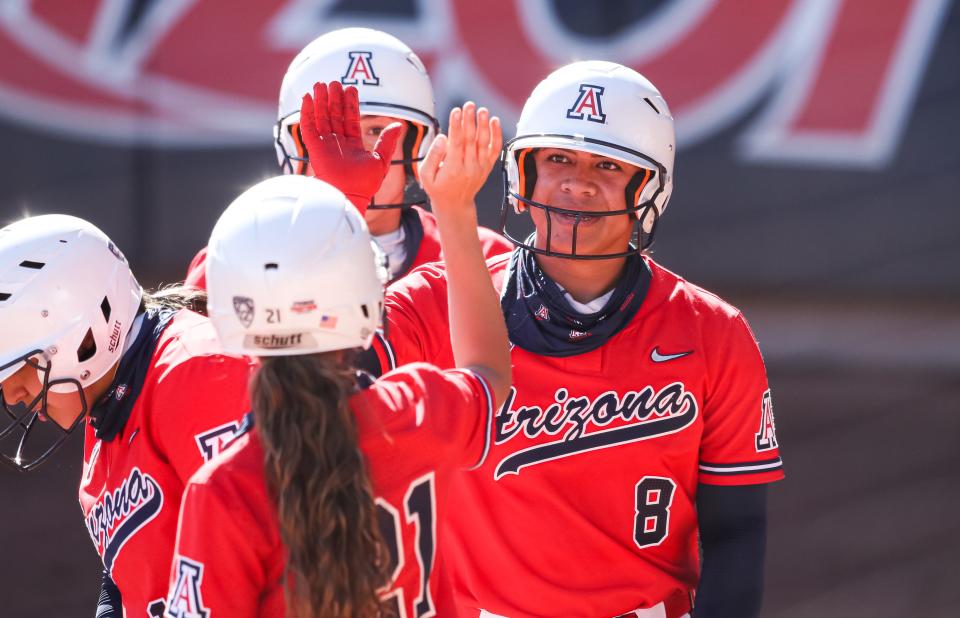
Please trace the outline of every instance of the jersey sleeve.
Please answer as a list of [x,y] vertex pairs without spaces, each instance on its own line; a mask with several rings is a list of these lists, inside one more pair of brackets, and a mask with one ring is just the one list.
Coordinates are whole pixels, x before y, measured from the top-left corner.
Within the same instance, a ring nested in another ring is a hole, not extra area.
[[388,288],[385,299],[386,325],[384,332],[375,337],[372,347],[377,356],[383,373],[412,362],[430,362],[439,366],[454,366],[450,346],[445,271],[441,264],[431,263],[418,268]]
[[432,365],[418,363],[403,367],[387,374],[377,382],[381,388],[385,386],[403,394],[393,399],[396,407],[416,414],[418,424],[427,428],[429,437],[437,442],[433,445],[424,445],[425,450],[437,445],[451,450],[459,467],[470,470],[480,466],[485,460],[490,447],[494,407],[492,391],[485,378],[473,371],[465,369],[440,370]]
[[514,247],[511,242],[493,230],[478,225],[478,233],[483,253],[486,259],[489,259],[502,254],[511,252]]
[[249,359],[217,354],[208,356],[199,356],[174,366],[161,376],[153,394],[153,436],[159,447],[177,473],[183,484],[204,463],[213,459],[229,445],[242,423],[242,417],[249,411],[248,384],[253,365]]
[[261,524],[210,485],[192,482],[187,486],[182,499],[167,602],[167,616],[227,616],[241,618],[255,618],[258,614],[260,595],[267,585],[264,558],[258,554],[257,548],[263,546],[252,538],[262,533]]
[[743,485],[769,483],[784,477],[774,423],[771,396],[763,360],[753,334],[742,316],[739,312],[714,343],[707,359],[709,382],[705,398],[703,418],[704,428],[700,450],[699,483],[715,485]]
[[206,290],[205,271],[205,263],[208,249],[204,247],[196,254],[188,267],[185,279],[184,284],[202,290]]

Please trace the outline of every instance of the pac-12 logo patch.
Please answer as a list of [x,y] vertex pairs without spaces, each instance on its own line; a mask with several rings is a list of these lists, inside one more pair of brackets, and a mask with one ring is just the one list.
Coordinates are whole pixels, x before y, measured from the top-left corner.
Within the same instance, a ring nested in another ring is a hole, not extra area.
[[170,618],[208,618],[210,613],[208,608],[204,608],[200,586],[202,584],[204,564],[181,556],[177,556],[176,582],[170,593],[167,603],[166,615]]
[[759,428],[756,434],[756,451],[761,452],[776,449],[778,445],[775,433],[775,425],[772,407],[772,402],[770,390],[769,389],[763,393],[761,409],[761,419]]
[[349,64],[344,74],[341,79],[342,84],[347,85],[371,85],[376,86],[380,85],[380,79],[376,74],[372,62],[372,52],[364,51],[348,51],[349,60]]
[[195,435],[195,439],[204,461],[210,461],[227,447],[234,439],[240,426],[238,422],[231,422],[211,429],[200,434]]
[[255,311],[255,307],[253,299],[247,297],[237,296],[233,296],[233,306],[238,319],[245,328],[249,328],[254,318]]
[[604,87],[586,84],[579,85],[579,93],[572,107],[567,110],[566,118],[579,119],[600,123],[605,123],[606,114],[602,110],[602,96],[605,90]]

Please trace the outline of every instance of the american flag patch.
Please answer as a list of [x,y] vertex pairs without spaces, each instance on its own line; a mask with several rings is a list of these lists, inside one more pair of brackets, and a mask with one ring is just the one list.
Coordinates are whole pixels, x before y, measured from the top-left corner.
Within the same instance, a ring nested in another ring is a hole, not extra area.
[[320,328],[326,328],[331,329],[336,328],[338,317],[334,316],[323,315],[320,320],[319,324]]

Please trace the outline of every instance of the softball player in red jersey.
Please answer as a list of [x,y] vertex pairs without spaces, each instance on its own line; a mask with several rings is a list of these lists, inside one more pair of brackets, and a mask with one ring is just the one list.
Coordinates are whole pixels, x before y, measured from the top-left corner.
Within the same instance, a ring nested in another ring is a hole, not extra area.
[[[207,268],[212,319],[227,350],[261,357],[261,366],[252,383],[249,430],[219,458],[197,472],[184,494],[167,616],[435,616],[437,532],[447,510],[449,481],[457,471],[481,465],[489,448],[493,410],[508,390],[510,371],[506,333],[477,237],[473,198],[500,150],[499,125],[484,113],[436,140],[424,168],[424,182],[434,201],[451,272],[459,283],[449,291],[453,369],[444,371],[423,363],[407,365],[374,381],[356,371],[348,351],[368,346],[380,321],[386,272],[361,216],[341,192],[319,180],[297,176],[276,177],[251,188],[227,209],[211,235]],[[348,92],[347,121],[318,117],[324,139],[341,141],[328,156],[335,158],[351,150],[351,113],[356,114],[355,94]],[[346,166],[332,176],[354,176]]]
[[[439,130],[431,81],[420,58],[404,43],[387,33],[367,28],[345,28],[322,35],[310,43],[294,58],[283,79],[279,99],[278,120],[273,130],[279,163],[284,173],[313,175],[301,128],[300,110],[302,97],[313,92],[314,83],[337,81],[356,88],[359,94],[361,133],[365,148],[371,149],[384,128],[395,122],[401,122],[401,139],[389,153],[391,164],[382,184],[372,199],[354,203],[364,216],[371,233],[387,256],[390,281],[396,280],[420,265],[443,259],[437,218],[426,209],[428,199],[421,186],[417,167]],[[477,226],[483,254],[488,258],[511,251],[512,245],[493,230]],[[205,248],[194,259],[188,269],[186,284],[204,288]]]
[[[573,63],[552,73],[531,93],[503,157],[506,179],[503,221],[529,215],[536,229],[532,236],[512,238],[519,247],[511,254],[488,261],[513,348],[514,386],[496,416],[490,455],[478,469],[458,475],[451,497],[452,508],[441,534],[440,566],[452,586],[441,590],[440,613],[467,616],[663,617],[698,616],[757,616],[761,605],[766,485],[783,477],[765,369],[753,335],[739,310],[656,263],[644,253],[673,189],[674,123],[663,97],[650,82],[630,68],[604,61]],[[446,288],[453,279],[440,265],[427,265],[392,286],[386,302],[391,347],[377,344],[380,365],[387,368],[426,359],[445,367],[451,362],[446,336]],[[701,573],[698,539],[704,553]]]
[[65,215],[47,215],[25,219],[0,230],[0,268],[6,273],[0,284],[0,376],[3,404],[10,421],[0,433],[16,450],[3,456],[5,462],[23,471],[37,467],[79,426],[85,433],[84,461],[79,499],[89,532],[104,564],[104,582],[97,616],[162,616],[180,499],[185,482],[202,463],[216,454],[237,429],[246,407],[246,387],[253,361],[224,355],[208,319],[184,307],[186,300],[169,291],[154,296],[143,293],[121,252],[98,228],[83,220]]

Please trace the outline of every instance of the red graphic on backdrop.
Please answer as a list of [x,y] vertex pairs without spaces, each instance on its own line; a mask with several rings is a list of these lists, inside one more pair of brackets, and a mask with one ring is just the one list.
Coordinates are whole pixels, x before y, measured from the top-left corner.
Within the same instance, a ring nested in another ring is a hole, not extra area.
[[[550,70],[575,58],[609,59],[632,66],[651,79],[664,94],[677,121],[681,148],[719,131],[755,108],[764,96],[772,95],[741,136],[742,153],[749,158],[808,164],[882,166],[893,155],[949,0],[885,0],[880,11],[875,0],[674,0],[614,36],[591,40],[567,31],[548,0],[433,1],[420,3],[415,16],[380,20],[333,13],[329,5],[301,0],[236,0],[230,3],[172,0],[151,3],[96,0],[61,2],[20,0],[0,4],[0,115],[50,131],[101,141],[206,146],[260,143],[273,123],[280,81],[290,60],[312,37],[345,25],[381,27],[411,44],[431,70],[440,107],[468,95],[486,104],[503,117],[515,119],[528,93]],[[360,53],[351,60],[352,79],[377,80],[372,62]],[[597,122],[603,111],[585,101],[581,105]]]

